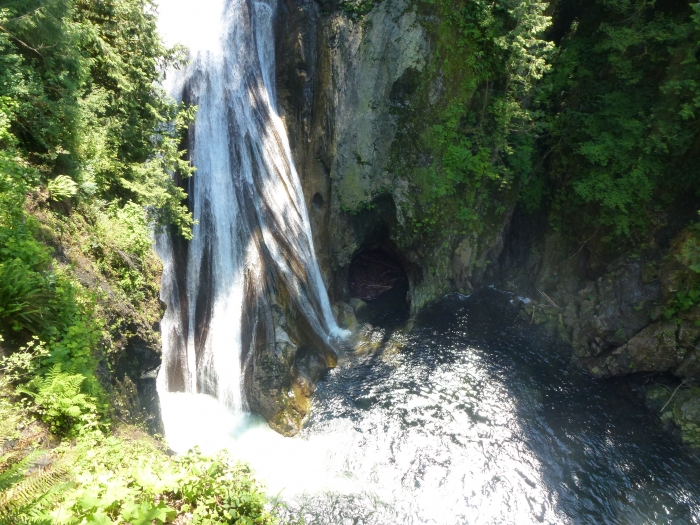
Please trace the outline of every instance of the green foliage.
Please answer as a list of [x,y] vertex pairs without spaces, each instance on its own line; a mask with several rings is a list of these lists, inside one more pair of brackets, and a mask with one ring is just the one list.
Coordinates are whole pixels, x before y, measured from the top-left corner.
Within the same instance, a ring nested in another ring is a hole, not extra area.
[[[184,192],[173,184],[172,171],[187,177],[192,171],[178,147],[194,112],[174,103],[158,86],[165,67],[179,62],[182,52],[163,47],[156,30],[154,5],[140,0],[108,0],[100,3],[81,0],[9,0],[0,6],[0,331],[11,350],[3,382],[18,385],[33,402],[33,407],[56,433],[75,433],[93,424],[105,397],[95,374],[97,355],[110,347],[108,328],[129,336],[126,326],[152,326],[155,308],[142,306],[157,296],[158,261],[152,249],[151,225],[174,224],[186,238],[190,236],[191,216],[183,204]],[[41,357],[31,355],[32,336],[43,342]],[[108,296],[120,316],[100,306]],[[56,247],[61,257],[53,258]]]
[[[40,453],[39,451],[34,451],[18,461],[10,464],[0,475],[0,492],[3,503],[9,499],[6,495],[8,490],[13,487],[24,478],[25,471],[31,466],[33,461],[37,458]],[[8,463],[10,453],[5,453],[0,459],[1,463]]]
[[340,2],[339,7],[345,12],[354,20],[361,19],[373,9],[379,2],[374,0],[345,0]]
[[53,199],[74,196],[80,188],[84,197],[97,195],[108,200],[132,201],[146,207],[157,224],[175,224],[185,236],[190,236],[191,216],[183,204],[184,192],[173,184],[170,172],[177,171],[186,177],[192,170],[178,149],[182,132],[192,117],[192,111],[173,103],[158,86],[164,66],[180,61],[180,51],[165,48],[159,39],[153,5],[139,0],[109,0],[97,3],[80,0],[9,0],[0,11],[0,111],[5,125],[0,137],[5,146],[16,148],[46,178]]
[[[162,445],[133,427],[119,427],[113,436],[106,434],[103,427],[88,424],[82,426],[82,430],[50,451],[43,450],[27,431],[37,425],[24,420],[16,444],[2,447],[8,451],[0,457],[0,525],[48,524],[55,525],[118,524],[147,524],[179,522],[197,524],[254,524],[271,525],[277,521],[265,508],[267,500],[252,477],[249,468],[236,462],[223,451],[215,456],[206,456],[195,450],[173,458]],[[87,396],[81,398],[78,390],[80,378],[71,378],[58,368],[41,381],[34,381],[34,389],[45,397],[56,395],[57,399],[51,400],[60,420],[80,418],[86,413],[70,407],[84,407],[91,402]],[[9,403],[4,394],[0,399],[0,430],[4,430],[3,422],[8,420],[15,429],[23,411],[22,405]]]
[[[38,415],[53,433],[60,435],[84,433],[98,425],[98,405],[96,399],[83,390],[83,385],[86,381],[86,375],[64,370],[61,362],[54,364],[45,372],[41,373],[51,361],[51,351],[36,336],[23,347],[0,359],[0,387],[4,390],[17,385],[14,393],[26,395],[30,401],[27,405],[30,411]],[[89,384],[87,389],[99,394],[101,389]],[[79,360],[73,359],[66,362],[79,364]]]
[[68,175],[60,175],[48,182],[47,187],[49,193],[49,197],[51,200],[60,201],[75,196],[78,190],[78,185]]
[[254,482],[250,479],[250,470],[246,467],[233,463],[227,455],[222,453],[212,458],[204,457],[196,450],[176,460],[182,474],[177,490],[188,503],[188,509],[192,509],[192,524],[227,523],[251,524],[256,523],[272,523],[264,509],[265,499]]
[[[46,272],[50,259],[48,251],[35,237],[36,221],[26,217],[23,208],[25,193],[29,190],[29,185],[37,181],[33,172],[12,156],[11,151],[0,150],[0,332],[6,330],[40,332],[50,319],[49,302],[51,298],[51,280]],[[4,132],[7,139],[8,120],[0,119],[0,137]],[[0,117],[4,107],[0,103]]]
[[209,524],[271,524],[276,521],[265,509],[266,499],[253,479],[249,468],[237,463],[224,452],[212,457],[195,450],[173,458],[162,444],[133,427],[118,427],[109,435],[101,428],[93,428],[62,442],[58,447],[46,450],[45,434],[37,433],[37,424],[23,418],[21,405],[6,402],[8,398],[3,395],[0,399],[0,431],[5,420],[15,424],[20,418],[24,431],[12,436],[15,441],[2,447],[6,452],[0,456],[0,525],[48,524],[55,525],[118,524],[190,523]]
[[212,457],[204,456],[196,450],[175,458],[170,458],[146,439],[123,439],[95,434],[77,444],[83,453],[73,472],[76,486],[64,495],[62,501],[45,509],[44,515],[49,516],[54,524],[99,524],[128,523],[133,524],[170,523],[178,516],[187,516],[189,524],[273,524],[273,519],[264,507],[265,499],[252,479],[248,468],[236,463],[225,453]]
[[700,274],[700,234],[699,236],[688,238],[683,244],[679,255],[677,256],[678,260],[691,270],[697,274]]
[[[187,238],[193,221],[184,204],[185,193],[173,183],[172,172],[188,177],[193,171],[179,147],[194,110],[175,103],[158,87],[165,67],[182,59],[181,51],[163,47],[156,30],[154,5],[149,0],[8,0],[0,5],[0,331],[5,357],[0,363],[0,431],[21,441],[21,450],[0,459],[0,523],[147,524],[170,522],[175,518],[198,523],[272,523],[263,497],[247,470],[223,455],[211,459],[195,453],[174,460],[146,439],[105,437],[105,392],[96,375],[97,361],[108,357],[113,332],[128,339],[129,331],[152,326],[160,311],[157,299],[159,264],[152,247],[152,227],[172,224]],[[17,418],[5,415],[7,406],[38,417],[54,435],[69,437],[58,449],[77,453],[67,469],[33,465],[33,457],[22,459],[22,452],[36,446],[21,429],[40,423],[17,424]]]
[[143,301],[149,293],[157,295],[157,263],[154,256],[148,217],[143,208],[132,203],[123,206],[109,205],[106,209],[94,210],[95,215],[92,219],[95,225],[96,237],[87,248],[88,254],[97,261],[100,271],[123,291],[125,295],[136,301]]
[[[9,389],[4,379],[0,378],[0,449],[6,451],[7,443],[18,438],[20,434],[20,427],[23,426],[24,414],[19,404],[15,403],[6,393],[12,390]],[[2,467],[0,467],[0,471],[3,471]]]
[[[44,343],[35,336],[25,346],[7,356],[0,357],[0,388],[27,382],[33,378],[36,374],[43,358],[47,357],[49,352]],[[0,337],[0,342],[2,342],[2,337]]]
[[[598,0],[586,3],[562,0],[548,8],[549,3],[517,0],[450,2],[436,1],[418,2],[428,34],[434,35],[433,56],[415,81],[400,78],[406,99],[394,104],[399,120],[391,170],[412,184],[411,207],[405,213],[411,223],[404,242],[429,239],[428,232],[442,232],[444,239],[500,224],[499,210],[509,209],[516,197],[527,210],[545,207],[553,226],[575,240],[594,238],[610,249],[649,241],[645,236],[663,226],[678,209],[687,209],[700,190],[698,177],[700,117],[700,2],[657,2],[645,0]],[[550,13],[557,21],[550,30]],[[556,48],[549,38],[557,38]]]
[[700,304],[700,224],[693,224],[681,236],[678,246],[672,246],[671,251],[674,258],[680,265],[680,269],[674,273],[674,284],[676,291],[669,301],[664,312],[665,317],[674,318],[693,307]]
[[0,525],[49,525],[50,521],[39,509],[55,500],[61,492],[67,489],[69,485],[64,482],[70,471],[68,465],[64,462],[46,469],[27,474],[28,469],[32,467],[41,451],[36,451],[29,454],[0,473]]
[[51,288],[44,275],[34,272],[19,259],[11,259],[0,264],[0,324],[10,328],[15,331],[28,331],[34,333],[40,332],[51,318],[49,303],[51,299]]
[[[650,2],[642,0],[599,0],[586,9],[561,42],[550,73],[544,82],[540,97],[547,106],[549,134],[544,144],[550,157],[548,169],[540,172],[553,204],[553,219],[560,229],[576,236],[597,231],[609,242],[632,236],[638,238],[661,220],[660,211],[699,190],[696,165],[698,160],[698,104],[700,100],[700,65],[697,60],[700,47],[700,4]],[[537,205],[532,198],[527,204]]]

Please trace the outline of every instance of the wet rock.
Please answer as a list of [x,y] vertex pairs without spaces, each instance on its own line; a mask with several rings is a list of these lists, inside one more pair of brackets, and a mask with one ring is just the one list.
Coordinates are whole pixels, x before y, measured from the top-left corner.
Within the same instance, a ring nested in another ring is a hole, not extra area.
[[386,331],[379,327],[375,327],[367,323],[362,326],[353,336],[352,346],[357,354],[374,352],[381,348],[384,342],[386,335]]
[[349,302],[355,312],[358,312],[361,308],[365,307],[367,303],[360,299],[355,297],[352,297]]
[[576,294],[558,294],[562,303],[570,305],[571,310],[566,318],[571,332],[571,338],[574,355],[580,359],[599,355],[624,344],[649,324],[651,308],[661,297],[659,286],[655,283],[645,284],[642,277],[641,266],[637,261],[627,264],[621,263],[606,275],[588,284]]
[[[678,290],[693,284],[696,276],[682,256],[682,246],[690,236],[689,229],[680,231],[672,240],[668,249],[663,249],[653,236],[641,252],[605,260],[605,246],[596,245],[597,240],[590,238],[582,245],[569,244],[558,234],[547,234],[548,225],[543,221],[538,228],[515,223],[501,261],[504,284],[537,300],[521,305],[521,317],[571,344],[573,361],[597,377],[621,376],[639,372],[648,373],[666,372],[675,376],[675,385],[670,390],[666,385],[645,388],[646,395],[657,412],[666,404],[680,378],[691,380],[700,376],[700,307],[696,306],[666,318],[666,310]],[[696,410],[700,389],[689,389],[691,382],[684,385],[660,415],[690,443],[698,442]],[[546,293],[558,306],[549,308],[541,293]]]
[[[349,15],[334,5],[292,0],[279,5],[284,15],[277,17],[276,40],[278,96],[308,207],[317,257],[333,300],[347,301],[352,294],[348,285],[348,274],[353,258],[360,251],[387,241],[401,247],[409,282],[408,298],[412,315],[444,294],[456,291],[468,293],[485,282],[503,247],[503,236],[515,203],[517,190],[505,197],[504,212],[485,211],[478,231],[453,231],[452,225],[434,229],[429,235],[418,239],[412,224],[424,202],[420,182],[435,161],[429,151],[408,153],[405,144],[421,141],[427,120],[420,116],[411,119],[415,126],[401,120],[411,112],[434,114],[445,106],[457,87],[453,72],[440,71],[444,61],[435,53],[439,36],[434,30],[441,16],[438,7],[404,0],[379,1],[360,19]],[[395,163],[400,156],[400,169]]]
[[658,413],[662,421],[668,425],[671,430],[678,432],[685,443],[695,448],[700,448],[700,386],[690,383],[677,383],[669,382],[669,384],[653,384],[644,388],[644,393],[650,408]]
[[395,331],[384,345],[382,349],[382,357],[387,360],[391,359],[394,355],[398,354],[401,349],[405,346],[406,342],[406,334],[402,331]]
[[592,358],[584,358],[580,361],[597,376],[620,375],[637,372],[660,372],[673,371],[682,364],[685,356],[685,351],[677,345],[676,336],[677,325],[672,321],[650,324],[625,344],[613,350],[610,354]]
[[677,337],[678,346],[685,351],[686,356],[684,361],[674,372],[680,377],[700,377],[700,307],[696,306],[679,315],[679,324]]
[[307,419],[311,403],[310,399],[312,392],[306,385],[296,380],[289,390],[280,394],[277,400],[279,405],[279,409],[275,415],[269,420],[270,427],[279,433],[285,436],[292,436],[297,434]]
[[[541,325],[552,334],[571,344],[573,360],[597,377],[644,372],[669,372],[681,377],[700,376],[700,306],[679,313],[675,319],[665,319],[661,314],[678,287],[688,279],[689,271],[676,256],[688,234],[683,230],[672,242],[666,257],[658,248],[651,246],[646,253],[619,257],[605,264],[586,251],[569,247],[558,234],[545,236],[536,243],[522,241],[526,255],[508,262],[514,266],[505,280],[511,286],[526,290],[535,301],[521,305],[522,317],[532,323]],[[556,308],[543,298],[545,294],[555,302]],[[512,254],[513,246],[505,251]]]
[[158,345],[137,336],[132,336],[129,340],[116,362],[113,375],[114,393],[120,399],[115,399],[115,405],[124,412],[121,419],[138,421],[145,423],[151,434],[163,434],[163,426],[159,399],[156,387],[156,379],[161,363],[161,353]]
[[342,302],[337,302],[333,308],[334,314],[339,326],[344,329],[351,330],[355,329],[358,324],[355,314],[355,309],[349,304]]
[[[315,389],[315,384],[329,368],[336,366],[336,356],[334,350],[324,341],[315,336],[315,332],[304,325],[302,316],[292,308],[286,308],[281,304],[272,304],[269,310],[262,310],[262,315],[268,315],[258,326],[259,332],[256,337],[256,348],[252,356],[252,362],[246,367],[245,386],[250,408],[264,417],[272,428],[283,435],[290,436],[299,432],[308,417],[311,404],[311,397]],[[283,297],[279,302],[284,303]]]

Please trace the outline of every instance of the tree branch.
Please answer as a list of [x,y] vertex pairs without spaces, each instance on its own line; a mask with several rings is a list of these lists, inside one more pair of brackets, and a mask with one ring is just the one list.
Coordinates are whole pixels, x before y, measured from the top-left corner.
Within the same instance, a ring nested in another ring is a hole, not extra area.
[[43,59],[43,55],[36,49],[26,43],[17,37],[1,25],[0,26],[0,31],[1,31],[7,34],[11,38],[21,44],[21,45],[37,54],[37,55]]

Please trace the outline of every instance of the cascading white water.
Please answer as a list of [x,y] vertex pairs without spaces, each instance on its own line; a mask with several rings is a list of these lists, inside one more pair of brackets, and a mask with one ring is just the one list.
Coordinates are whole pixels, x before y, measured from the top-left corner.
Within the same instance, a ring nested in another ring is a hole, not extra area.
[[161,236],[158,247],[163,260],[162,297],[168,308],[160,326],[163,337],[163,360],[157,384],[161,393],[176,391],[211,394],[235,413],[247,409],[242,386],[242,361],[249,349],[245,347],[258,320],[254,318],[260,304],[269,306],[275,285],[270,280],[285,287],[295,305],[315,333],[326,339],[337,330],[314,252],[311,231],[300,182],[293,164],[287,135],[277,110],[274,77],[275,66],[273,34],[274,0],[200,0],[195,4],[178,0],[163,0],[159,8],[159,27],[168,44],[181,43],[189,48],[190,63],[181,70],[169,72],[166,87],[175,99],[198,105],[194,130],[189,137],[190,158],[197,170],[189,187],[190,203],[197,223],[192,241],[178,252],[171,237]]

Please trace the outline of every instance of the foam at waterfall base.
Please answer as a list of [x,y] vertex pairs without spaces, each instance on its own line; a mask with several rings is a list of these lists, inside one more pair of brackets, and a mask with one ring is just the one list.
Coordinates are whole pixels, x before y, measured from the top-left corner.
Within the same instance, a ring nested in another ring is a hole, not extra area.
[[340,493],[348,493],[361,490],[358,485],[329,471],[328,464],[337,445],[330,435],[313,436],[309,439],[286,438],[273,431],[262,417],[251,413],[233,413],[213,397],[202,394],[176,393],[160,393],[160,401],[167,443],[176,453],[183,453],[197,446],[204,454],[212,454],[225,449],[235,458],[247,463],[253,468],[256,478],[264,484],[267,492],[271,497],[281,493],[288,495],[310,492],[334,491]]
[[[265,492],[273,500],[279,499],[296,509],[304,500],[343,498],[367,498],[382,505],[402,507],[409,501],[414,501],[426,512],[438,520],[434,523],[447,524],[454,520],[455,510],[441,500],[441,491],[445,488],[438,485],[422,487],[419,494],[412,494],[403,488],[396,468],[376,471],[386,460],[389,451],[383,447],[364,447],[357,428],[350,420],[341,419],[333,420],[311,435],[285,437],[273,431],[261,416],[249,413],[235,414],[211,396],[201,394],[179,393],[160,393],[160,401],[167,443],[176,453],[184,453],[196,447],[209,456],[226,449],[232,457],[249,465],[252,469],[256,480],[262,484]],[[414,459],[410,457],[401,465],[400,472]]]

